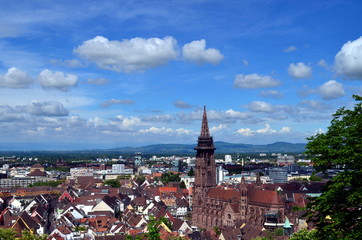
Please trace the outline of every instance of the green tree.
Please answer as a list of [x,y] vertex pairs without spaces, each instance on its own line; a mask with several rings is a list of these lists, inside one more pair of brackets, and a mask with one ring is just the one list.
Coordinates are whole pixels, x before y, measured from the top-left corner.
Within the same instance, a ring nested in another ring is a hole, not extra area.
[[119,181],[120,180],[114,179],[109,179],[111,180],[106,180],[104,183],[104,184],[112,187],[113,188],[117,188],[121,187],[121,185]]
[[315,181],[320,181],[323,179],[320,177],[315,175],[315,173],[314,173],[310,176],[309,180],[314,182]]
[[161,181],[165,184],[167,184],[169,182],[179,182],[180,180],[179,174],[175,174],[172,172],[166,172],[168,173],[163,173],[161,176]]
[[147,239],[154,240],[161,240],[159,231],[158,227],[160,223],[161,222],[157,220],[152,216],[150,216],[150,220],[148,224],[148,233],[146,233]]
[[142,184],[145,180],[146,179],[145,176],[141,175],[136,175],[135,177],[135,181],[136,181],[138,185],[142,185]]
[[14,229],[4,228],[0,228],[0,239],[3,240],[13,240],[15,238],[16,234],[16,233]]
[[187,175],[190,176],[194,176],[195,172],[194,174],[194,170],[191,166],[191,169],[189,170]]
[[180,188],[185,189],[186,189],[186,185],[184,181],[181,181]]
[[309,219],[315,223],[317,228],[316,234],[316,239],[362,239],[362,222],[361,220],[362,212],[361,208],[362,204],[362,114],[362,97],[353,95],[354,99],[359,102],[351,110],[344,107],[337,110],[326,133],[320,133],[309,138],[308,137],[307,152],[315,166],[317,172],[325,172],[326,169],[333,168],[340,168],[344,171],[339,173],[332,180],[328,181],[324,190],[320,197],[312,199],[308,206],[309,212]]
[[46,235],[39,236],[26,230],[24,230],[23,232],[22,230],[22,235],[20,239],[18,240],[46,240],[48,236]]
[[305,230],[298,231],[300,232],[293,233],[289,239],[290,240],[315,240],[316,238],[316,230],[314,230],[308,231],[304,229]]

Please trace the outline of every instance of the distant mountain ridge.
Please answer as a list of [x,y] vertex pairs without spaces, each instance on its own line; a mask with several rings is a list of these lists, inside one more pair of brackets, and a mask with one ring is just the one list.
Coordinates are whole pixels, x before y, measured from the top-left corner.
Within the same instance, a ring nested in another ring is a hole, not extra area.
[[[297,143],[277,142],[270,144],[261,145],[247,144],[230,143],[219,141],[214,143],[217,153],[255,153],[285,153],[290,152],[297,153],[301,153],[305,151],[306,143]],[[196,147],[196,144],[156,144],[139,147],[128,147],[108,149],[108,150],[113,151],[128,153],[133,153],[137,152],[146,153],[160,153],[168,154],[191,153],[195,153],[194,147]]]

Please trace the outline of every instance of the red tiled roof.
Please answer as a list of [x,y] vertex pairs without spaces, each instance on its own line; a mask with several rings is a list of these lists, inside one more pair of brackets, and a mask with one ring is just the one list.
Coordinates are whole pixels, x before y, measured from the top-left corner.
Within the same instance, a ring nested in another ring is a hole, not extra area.
[[277,194],[279,193],[275,191],[256,189],[249,189],[248,194],[248,198],[249,202],[265,204],[278,205],[279,205],[283,204],[282,199],[280,195]]
[[162,192],[177,192],[177,187],[159,187],[159,191]]
[[228,190],[217,188],[210,188],[208,192],[208,197],[216,199],[225,200],[225,201],[230,200],[238,200],[240,195],[240,194],[238,191],[234,190]]

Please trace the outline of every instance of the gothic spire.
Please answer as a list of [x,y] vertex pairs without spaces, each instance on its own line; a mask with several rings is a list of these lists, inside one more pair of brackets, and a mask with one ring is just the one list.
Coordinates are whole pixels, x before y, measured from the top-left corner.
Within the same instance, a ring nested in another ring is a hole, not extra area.
[[204,110],[203,115],[202,124],[200,136],[202,138],[209,138],[210,136],[208,124],[206,112],[206,106],[204,106]]

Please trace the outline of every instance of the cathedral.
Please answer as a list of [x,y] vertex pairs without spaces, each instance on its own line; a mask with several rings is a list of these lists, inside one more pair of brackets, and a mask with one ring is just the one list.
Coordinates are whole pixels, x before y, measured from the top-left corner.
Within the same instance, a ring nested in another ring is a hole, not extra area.
[[206,112],[206,108],[204,108],[201,131],[196,148],[195,146],[196,154],[195,179],[192,200],[192,224],[198,227],[208,229],[212,228],[216,226],[221,228],[232,227],[239,223],[243,223],[256,226],[263,226],[268,224],[272,224],[276,225],[281,222],[284,222],[285,210],[285,204],[281,197],[276,191],[266,190],[261,187],[260,180],[255,184],[246,184],[244,177],[238,185],[231,187],[216,186],[216,166],[214,156],[215,149],[212,136],[210,136]]

